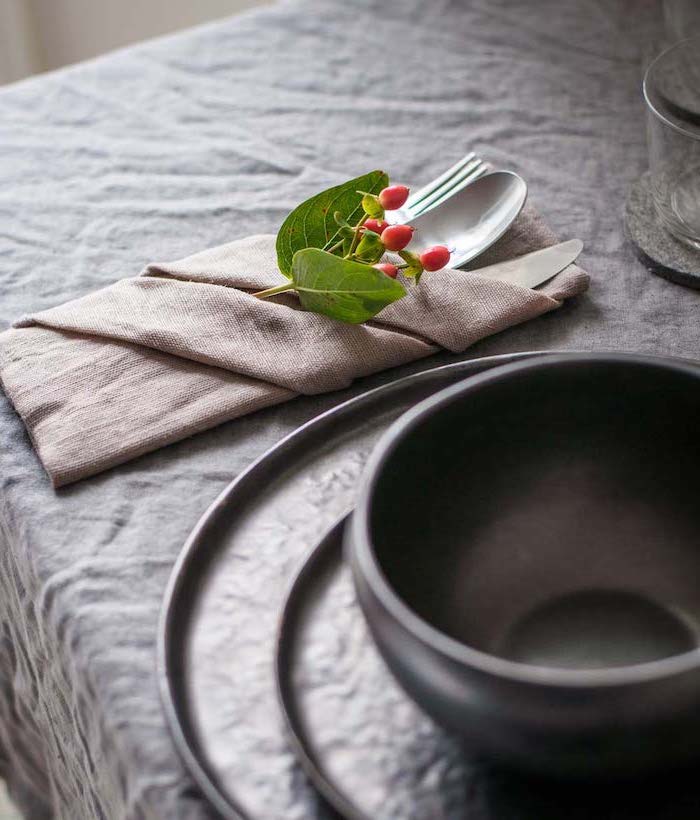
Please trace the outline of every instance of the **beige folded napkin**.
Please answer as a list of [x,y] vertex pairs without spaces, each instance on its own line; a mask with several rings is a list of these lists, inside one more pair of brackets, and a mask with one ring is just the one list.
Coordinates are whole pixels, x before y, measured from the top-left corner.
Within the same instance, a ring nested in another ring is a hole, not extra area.
[[[587,287],[589,277],[574,265],[536,291],[459,271],[446,270],[425,275],[418,287],[366,325],[347,325],[301,309],[293,294],[260,301],[250,293],[283,282],[275,261],[275,236],[252,236],[169,263],[149,265],[140,276],[122,280],[102,290],[23,319],[0,335],[0,382],[26,426],[38,454],[54,485],[65,485],[234,418],[302,394],[314,394],[346,387],[356,378],[427,356],[443,348],[459,353],[483,337],[552,310]],[[489,263],[552,244],[556,240],[534,211],[526,210],[488,258]]]

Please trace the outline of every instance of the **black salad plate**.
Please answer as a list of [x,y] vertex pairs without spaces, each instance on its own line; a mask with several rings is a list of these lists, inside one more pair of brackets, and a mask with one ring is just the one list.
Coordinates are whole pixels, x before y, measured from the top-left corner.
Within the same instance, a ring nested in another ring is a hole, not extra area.
[[[289,586],[299,567],[336,523],[351,511],[364,465],[379,435],[408,408],[444,387],[488,369],[541,353],[525,353],[491,357],[443,366],[401,379],[345,402],[308,423],[263,455],[220,495],[194,529],[174,567],[164,601],[159,630],[158,669],[162,701],[175,742],[190,773],[218,813],[228,820],[325,820],[337,816],[306,777],[279,703],[275,672],[278,627]],[[317,728],[341,715],[337,728],[358,734],[337,739],[332,758],[324,757],[322,770],[336,781],[326,793],[350,818],[367,816],[374,820],[546,820],[555,818],[698,818],[700,807],[696,790],[667,780],[638,803],[639,786],[596,791],[601,802],[591,815],[585,792],[508,776],[464,758],[456,741],[445,736],[406,699],[385,672],[367,635],[340,559],[337,536],[331,536],[320,550],[328,550],[327,581],[342,586],[328,623],[316,624],[321,636],[308,681],[291,676],[308,718],[315,709]],[[298,687],[313,686],[326,680],[336,684],[319,686],[317,695],[331,700],[321,704]],[[420,803],[411,804],[416,792],[403,787],[421,780]],[[405,735],[408,746],[398,746],[388,733]],[[348,674],[337,677],[341,658]],[[323,735],[314,735],[314,743],[325,743]],[[589,813],[578,808],[579,797]]]
[[281,615],[277,655],[277,673],[280,700],[297,757],[316,788],[345,820],[560,820],[690,820],[700,813],[700,789],[697,785],[697,773],[683,773],[640,782],[570,783],[514,775],[468,757],[458,740],[421,713],[393,679],[373,644],[355,596],[350,570],[343,560],[343,520],[334,526],[306,560],[294,581]]
[[293,583],[281,617],[277,657],[277,672],[280,700],[299,759],[316,788],[346,820],[434,819],[471,817],[476,806],[470,806],[470,792],[475,782],[486,777],[486,770],[464,756],[458,741],[439,728],[410,701],[391,677],[373,644],[355,597],[350,571],[343,563],[342,536],[346,518],[335,525],[306,561]]

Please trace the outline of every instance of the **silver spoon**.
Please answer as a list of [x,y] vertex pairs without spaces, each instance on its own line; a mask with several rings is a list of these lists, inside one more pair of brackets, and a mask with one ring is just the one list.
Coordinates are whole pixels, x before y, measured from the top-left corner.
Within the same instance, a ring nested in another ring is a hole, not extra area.
[[527,184],[518,174],[508,171],[495,171],[478,179],[445,201],[419,216],[412,219],[410,224],[416,228],[411,249],[419,251],[434,245],[444,245],[451,250],[450,268],[460,267],[472,260],[497,241],[511,225],[522,209],[527,197]]

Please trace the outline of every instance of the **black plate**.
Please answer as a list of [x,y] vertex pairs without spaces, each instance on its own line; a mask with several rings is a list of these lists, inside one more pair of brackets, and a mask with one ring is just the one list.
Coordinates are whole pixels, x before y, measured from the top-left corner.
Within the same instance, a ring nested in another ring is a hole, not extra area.
[[365,393],[312,420],[266,453],[224,491],[196,526],[174,567],[163,604],[158,645],[159,682],[165,713],[178,749],[195,780],[222,817],[231,819],[324,818],[331,816],[309,786],[289,744],[277,698],[274,669],[277,626],[288,583],[298,565],[334,523],[352,509],[358,478],[377,438],[404,411],[427,396],[455,382],[498,365],[538,354],[524,353],[483,358],[427,370]]
[[478,766],[463,755],[458,741],[436,726],[413,705],[389,674],[372,643],[355,597],[350,572],[341,559],[344,518],[331,530],[307,560],[293,583],[282,615],[278,642],[277,672],[280,700],[300,762],[318,790],[346,820],[418,820],[443,820],[479,816],[470,788],[478,775]]
[[302,567],[291,588],[281,619],[277,660],[279,694],[294,745],[306,771],[320,792],[348,820],[562,820],[688,820],[699,817],[700,795],[696,774],[659,777],[646,782],[564,783],[506,774],[467,758],[458,741],[417,710],[390,675],[371,640],[355,598],[350,569],[343,563],[342,521],[329,532]]
[[[443,387],[489,368],[535,354],[513,354],[448,365],[411,376],[352,399],[303,426],[254,463],[222,493],[195,528],[176,563],[165,596],[159,629],[159,681],[164,709],[178,749],[197,784],[225,819],[310,820],[332,816],[310,787],[288,741],[275,686],[275,643],[279,617],[289,582],[299,564],[335,522],[352,510],[359,475],[378,436],[407,408]],[[472,807],[483,804],[468,820],[530,820],[538,814],[498,814],[483,802],[494,800],[500,789],[485,788],[482,770],[469,787]],[[525,812],[528,805],[526,792],[520,799]]]

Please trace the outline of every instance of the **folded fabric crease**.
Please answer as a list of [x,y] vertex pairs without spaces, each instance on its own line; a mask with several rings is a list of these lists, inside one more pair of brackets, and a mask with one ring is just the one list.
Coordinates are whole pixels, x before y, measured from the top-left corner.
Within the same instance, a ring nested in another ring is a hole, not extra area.
[[[36,449],[55,486],[75,481],[217,424],[300,394],[314,394],[344,388],[357,378],[430,355],[441,348],[460,353],[481,338],[557,308],[563,300],[585,290],[589,277],[574,265],[537,291],[451,269],[428,275],[400,301],[386,308],[375,321],[362,325],[346,325],[301,309],[294,295],[259,301],[251,292],[276,285],[282,280],[276,264],[274,235],[260,235],[222,245],[174,262],[151,264],[141,274],[62,305],[23,318],[0,336],[0,381],[28,429]],[[500,242],[493,258],[508,258],[556,241],[536,213],[526,208],[513,231]]]

